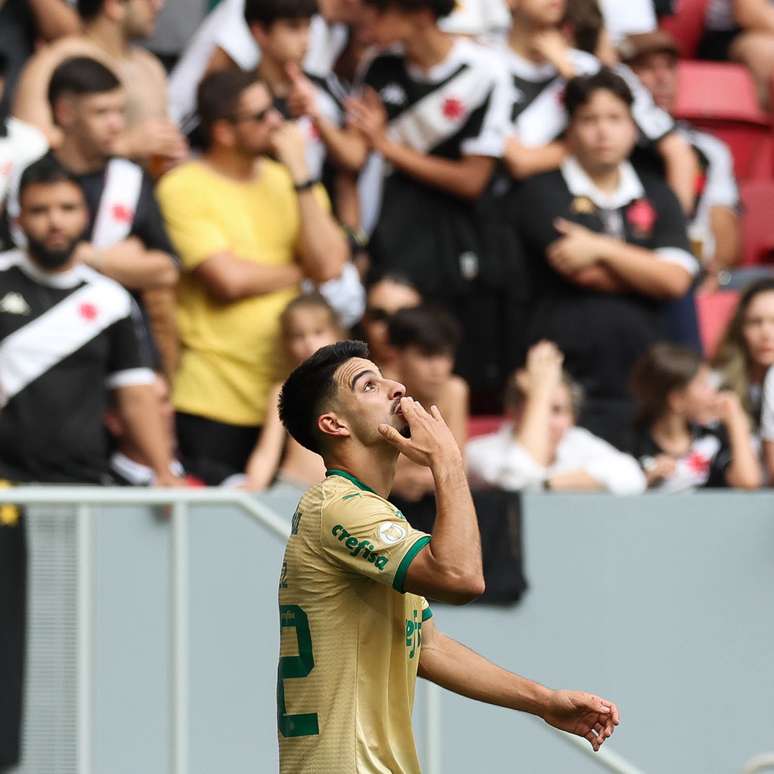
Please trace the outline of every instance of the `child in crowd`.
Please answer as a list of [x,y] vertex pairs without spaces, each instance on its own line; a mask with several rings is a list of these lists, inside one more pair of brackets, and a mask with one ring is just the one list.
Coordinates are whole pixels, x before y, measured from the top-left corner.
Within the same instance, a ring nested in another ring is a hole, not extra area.
[[[307,450],[288,436],[280,421],[278,410],[278,399],[282,383],[276,383],[270,394],[266,419],[258,442],[247,464],[243,486],[248,490],[261,491],[267,489],[275,479],[289,490],[286,494],[289,499],[303,493],[308,486],[322,480],[326,471],[321,457]],[[289,303],[283,312],[280,320],[283,343],[291,367],[298,365],[322,347],[345,338],[344,334],[334,310],[320,294],[301,295]]]
[[363,336],[369,347],[370,356],[380,367],[386,376],[394,376],[393,362],[395,354],[389,343],[388,323],[390,316],[401,309],[419,306],[422,302],[422,296],[411,281],[403,274],[388,272],[378,277],[369,285],[367,293],[367,305],[361,324]]
[[632,389],[638,404],[637,426],[638,436],[636,452],[647,477],[649,488],[666,493],[674,493],[704,487],[731,487],[752,490],[762,485],[761,471],[753,441],[749,420],[736,393],[729,391],[719,393],[713,385],[710,368],[694,351],[673,344],[657,343],[636,364],[633,372]]
[[[398,310],[388,321],[390,347],[394,350],[394,377],[406,386],[406,394],[416,399],[428,410],[433,404],[438,407],[462,450],[467,438],[468,406],[468,387],[463,379],[452,374],[460,331],[456,321],[442,310],[426,305]],[[433,478],[429,468],[418,465],[402,455],[398,461],[393,493],[407,502],[417,502],[434,491]]]
[[575,425],[582,398],[582,391],[562,369],[563,355],[552,342],[541,341],[529,350],[525,368],[515,373],[508,382],[505,398],[505,411],[509,421],[497,432],[474,439],[468,443],[466,453],[470,478],[473,486],[498,488],[510,491],[541,488],[547,491],[605,491],[622,495],[641,494],[646,488],[645,478],[635,460],[586,430]]

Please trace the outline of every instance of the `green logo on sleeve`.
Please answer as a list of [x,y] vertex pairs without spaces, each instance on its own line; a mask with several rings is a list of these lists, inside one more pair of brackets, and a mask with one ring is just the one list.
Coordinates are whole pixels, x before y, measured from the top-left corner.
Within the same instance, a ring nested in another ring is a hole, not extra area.
[[406,629],[405,644],[407,649],[409,649],[409,659],[413,659],[417,651],[421,646],[422,638],[421,634],[422,624],[422,620],[417,618],[417,611],[413,610],[413,619],[406,619]]
[[373,544],[366,540],[359,540],[348,532],[342,525],[338,524],[332,528],[332,534],[348,549],[351,556],[356,557],[360,556],[364,560],[374,565],[382,572],[389,561],[389,557],[382,554],[377,553]]

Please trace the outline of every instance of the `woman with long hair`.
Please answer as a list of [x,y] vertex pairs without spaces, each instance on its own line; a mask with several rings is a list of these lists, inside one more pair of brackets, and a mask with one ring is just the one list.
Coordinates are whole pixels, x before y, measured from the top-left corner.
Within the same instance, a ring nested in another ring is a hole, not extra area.
[[769,480],[774,480],[774,278],[763,278],[751,284],[744,290],[713,362],[714,366],[722,376],[724,386],[736,393],[751,421],[754,432],[763,445],[763,453]]
[[637,361],[632,373],[632,390],[637,403],[637,438],[636,453],[646,475],[649,488],[668,493],[700,488],[731,487],[751,490],[761,487],[761,471],[752,437],[750,422],[737,395],[731,391],[718,391],[714,385],[709,365],[696,353],[688,348],[668,343],[658,343]]

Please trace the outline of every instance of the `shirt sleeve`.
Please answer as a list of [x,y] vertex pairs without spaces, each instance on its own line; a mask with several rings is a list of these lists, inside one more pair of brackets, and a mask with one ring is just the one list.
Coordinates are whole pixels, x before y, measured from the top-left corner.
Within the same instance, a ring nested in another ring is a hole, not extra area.
[[132,300],[129,314],[115,322],[108,330],[109,340],[108,375],[106,385],[110,390],[127,386],[146,384],[152,384],[156,377],[150,366],[149,354],[147,350],[147,331],[136,303]]
[[187,270],[193,270],[211,256],[228,251],[231,246],[228,236],[219,226],[209,213],[206,201],[207,182],[198,175],[194,169],[182,167],[163,178],[157,189],[157,194],[167,231],[182,264]]
[[650,93],[630,68],[622,64],[616,67],[616,73],[624,79],[632,92],[633,98],[632,115],[642,135],[649,143],[656,144],[675,129],[675,125],[671,116],[655,104]]
[[541,484],[546,475],[546,469],[535,462],[526,450],[515,441],[506,442],[498,435],[473,439],[466,447],[466,457],[469,474],[474,482],[479,481],[490,487],[511,491],[518,491]]
[[[509,115],[512,99],[512,86],[503,70],[495,70],[492,87],[487,99],[472,113],[471,118],[464,130],[467,137],[460,145],[463,156],[478,155],[499,158],[503,157],[506,138],[510,131]],[[493,56],[492,63],[497,63]]]
[[658,216],[655,224],[651,242],[651,246],[660,260],[678,265],[685,269],[691,276],[695,276],[699,270],[698,262],[691,252],[686,219],[683,209],[672,190],[664,183],[656,190],[653,203]]
[[582,442],[577,447],[580,465],[592,478],[604,485],[606,490],[617,495],[635,495],[643,493],[647,487],[646,479],[641,468],[633,457],[620,451],[604,440],[580,428],[575,428],[569,432]]
[[144,175],[140,198],[138,203],[137,214],[133,222],[131,235],[135,236],[141,240],[146,249],[159,251],[169,254],[177,263],[178,260],[166,229],[163,216],[157,199],[153,189],[153,184],[149,176]]
[[767,372],[764,382],[760,423],[761,431],[761,436],[764,441],[774,442],[774,367],[770,367]]
[[409,566],[418,553],[430,542],[430,535],[414,529],[393,505],[367,491],[340,495],[324,506],[321,522],[321,543],[323,552],[332,563],[346,570],[359,574],[384,585],[390,585],[399,592],[403,593],[405,579]]
[[725,144],[713,137],[706,137],[700,149],[706,154],[709,161],[706,184],[702,196],[706,201],[707,207],[725,207],[736,210],[740,204],[739,193],[733,167],[733,159],[729,150]]

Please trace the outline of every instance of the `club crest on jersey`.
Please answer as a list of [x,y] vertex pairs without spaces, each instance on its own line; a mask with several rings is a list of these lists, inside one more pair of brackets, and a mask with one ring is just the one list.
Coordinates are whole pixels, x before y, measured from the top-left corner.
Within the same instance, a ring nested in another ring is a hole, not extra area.
[[14,292],[8,292],[0,301],[0,312],[5,312],[10,314],[23,315],[29,315],[31,310],[25,299],[20,293]]
[[349,551],[350,555],[354,557],[359,557],[375,566],[382,572],[389,562],[389,557],[375,552],[375,546],[367,540],[358,540],[358,538],[351,535],[341,524],[334,526],[331,532]]
[[406,101],[406,93],[402,86],[396,83],[391,83],[382,88],[380,93],[383,103],[398,106],[403,105]]
[[112,206],[111,211],[112,218],[116,221],[122,223],[132,223],[134,216],[132,209],[121,203],[117,203]]
[[442,106],[442,112],[445,118],[451,121],[459,120],[466,112],[465,104],[459,99],[454,97],[450,97],[445,99]]
[[78,308],[78,312],[81,318],[89,322],[93,321],[97,318],[99,311],[95,305],[90,303],[82,303]]

